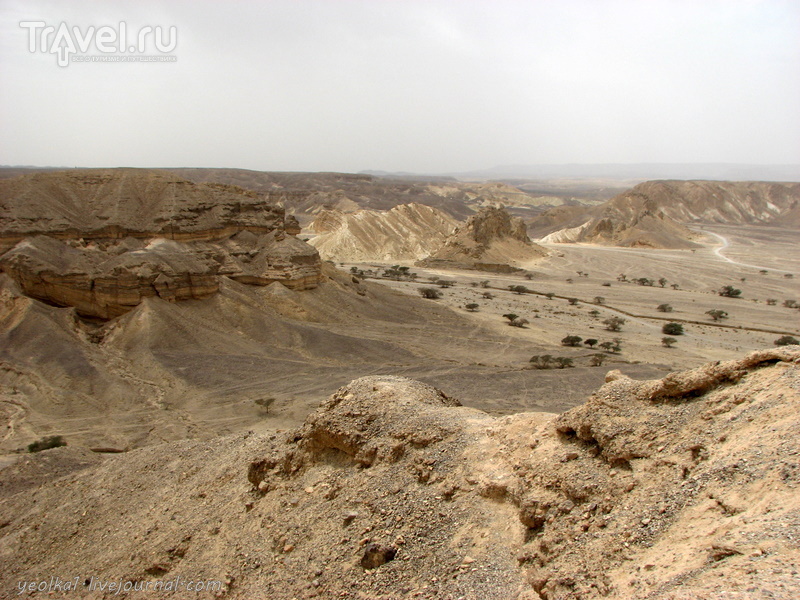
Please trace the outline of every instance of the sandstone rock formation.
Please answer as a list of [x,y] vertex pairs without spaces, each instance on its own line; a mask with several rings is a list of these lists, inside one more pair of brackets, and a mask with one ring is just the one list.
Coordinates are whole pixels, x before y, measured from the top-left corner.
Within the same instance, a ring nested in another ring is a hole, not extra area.
[[247,190],[219,184],[194,184],[166,172],[131,169],[113,169],[39,173],[0,181],[0,252],[0,268],[18,282],[26,294],[59,306],[74,306],[81,315],[107,319],[123,314],[150,296],[172,301],[207,298],[219,289],[219,277],[226,276],[248,284],[266,285],[278,281],[296,290],[316,287],[320,277],[320,261],[316,250],[292,236],[300,230],[296,219],[284,217],[283,209]]
[[[586,404],[562,415],[522,414],[497,418],[463,406],[432,387],[398,376],[363,377],[340,389],[296,430],[282,434],[244,434],[216,440],[159,445],[91,462],[79,448],[59,448],[26,458],[3,470],[0,503],[4,520],[0,532],[0,586],[16,590],[17,581],[39,581],[54,573],[90,573],[97,579],[148,582],[170,579],[219,581],[221,586],[195,596],[241,598],[443,598],[549,600],[719,598],[793,598],[800,592],[796,576],[800,472],[797,449],[800,351],[784,349],[755,352],[741,360],[717,363],[655,381],[635,381],[615,374]],[[184,589],[141,594],[143,598],[182,598]],[[32,473],[45,480],[38,488],[31,484]]]
[[426,266],[449,266],[457,268],[472,268],[480,270],[503,272],[517,270],[516,264],[545,256],[547,251],[530,240],[527,234],[525,224],[521,218],[511,216],[503,207],[487,207],[472,216],[449,236],[442,247],[419,263]]
[[339,211],[322,211],[309,228],[318,234],[308,242],[316,247],[322,256],[331,260],[361,262],[373,260],[390,262],[397,261],[417,260],[426,257],[439,248],[457,225],[457,221],[441,211],[424,205],[411,203],[399,205],[388,211],[359,210],[353,213],[343,213]]
[[546,243],[586,242],[631,247],[692,248],[699,236],[685,226],[692,223],[761,224],[795,227],[800,223],[800,183],[694,181],[652,181],[640,184],[595,208],[561,207],[545,212],[531,223],[531,230]]

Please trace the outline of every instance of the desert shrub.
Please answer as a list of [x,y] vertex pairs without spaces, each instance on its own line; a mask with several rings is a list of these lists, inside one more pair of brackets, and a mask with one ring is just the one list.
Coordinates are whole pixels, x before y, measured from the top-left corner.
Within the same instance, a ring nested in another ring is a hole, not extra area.
[[465,306],[465,307],[467,311],[474,312],[480,307],[477,303],[470,303]]
[[525,325],[529,324],[529,321],[524,318],[518,317],[512,320],[508,323],[512,326],[517,327],[523,328]]
[[673,308],[669,304],[663,303],[665,304],[660,304],[657,308],[658,311],[663,312],[672,312]]
[[546,354],[544,355],[536,355],[531,357],[530,362],[534,368],[539,369],[547,369],[551,368],[551,364],[555,358],[552,355]]
[[684,331],[682,324],[678,323],[671,322],[666,324],[662,327],[662,333],[669,335],[683,335]]
[[417,289],[423,298],[432,299],[437,299],[441,297],[442,293],[438,290],[434,288],[426,287],[422,287]]
[[579,299],[577,298],[569,298],[568,301],[570,305],[577,305],[579,301]]
[[58,436],[51,436],[45,437],[32,443],[27,446],[28,451],[31,453],[39,452],[40,451],[68,445],[62,436],[56,435]]
[[730,285],[723,286],[717,293],[721,296],[735,298],[741,296],[742,292],[740,289],[737,289]]
[[726,311],[719,309],[713,309],[705,312],[711,317],[715,321],[728,317],[728,313]]
[[800,341],[793,337],[794,336],[785,335],[772,342],[776,345],[779,346],[796,345],[800,345]]
[[563,357],[558,357],[554,360],[560,369],[573,366],[573,361],[571,358]]
[[610,331],[620,331],[621,327],[626,321],[626,319],[619,317],[615,316],[604,320],[603,322],[606,326],[606,329]]
[[590,359],[590,366],[601,366],[605,359],[605,355],[603,354],[594,354]]
[[671,337],[663,337],[661,341],[661,342],[664,347],[671,348],[677,341],[675,338]]

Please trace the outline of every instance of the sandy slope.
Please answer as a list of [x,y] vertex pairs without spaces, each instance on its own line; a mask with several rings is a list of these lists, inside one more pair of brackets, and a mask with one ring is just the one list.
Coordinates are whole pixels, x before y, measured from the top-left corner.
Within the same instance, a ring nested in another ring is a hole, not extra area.
[[[97,461],[74,447],[46,451],[4,470],[0,494],[0,595],[11,598],[21,581],[40,581],[51,577],[146,582],[220,580],[223,593],[172,591],[129,594],[121,597],[166,598],[440,598],[491,599],[694,598],[791,599],[799,594],[800,524],[798,449],[800,386],[799,351],[766,351],[653,381],[637,382],[616,373],[586,404],[561,415],[525,414],[496,418],[466,407],[428,386],[399,377],[366,377],[341,388],[296,430],[284,435],[239,435],[202,442],[188,441],[157,445]],[[363,562],[372,549],[394,558],[385,564]],[[115,596],[81,587],[80,597],[97,599]],[[33,476],[46,479],[41,488],[32,485]]]

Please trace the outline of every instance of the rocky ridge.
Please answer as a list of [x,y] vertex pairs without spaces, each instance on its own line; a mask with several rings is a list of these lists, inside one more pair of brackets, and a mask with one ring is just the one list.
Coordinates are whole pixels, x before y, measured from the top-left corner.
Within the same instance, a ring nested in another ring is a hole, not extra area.
[[457,224],[456,220],[441,211],[424,205],[412,203],[399,205],[387,211],[360,210],[353,213],[345,213],[335,210],[327,210],[320,213],[309,228],[318,235],[308,241],[326,258],[342,261],[364,262],[372,260],[393,261],[419,260],[429,255],[441,246]]
[[[0,530],[0,586],[15,593],[18,581],[38,581],[50,574],[130,581],[217,580],[222,589],[195,594],[199,598],[429,598],[582,600],[596,598],[787,598],[800,592],[797,570],[800,542],[797,402],[800,398],[800,353],[794,349],[757,351],[740,360],[712,364],[655,381],[634,381],[611,371],[607,383],[587,403],[560,416],[530,413],[497,418],[463,407],[436,388],[397,376],[365,376],[338,390],[300,428],[283,434],[231,436],[202,443],[189,441],[150,447],[106,458],[98,464],[78,448],[59,448],[31,456],[4,469],[0,503],[5,519]],[[40,487],[32,487],[32,474],[53,473]],[[141,597],[186,597],[181,589]],[[113,594],[96,592],[85,597],[110,598]]]
[[219,277],[228,277],[247,284],[266,285],[278,281],[294,289],[311,289],[319,283],[320,261],[317,251],[293,236],[300,231],[296,218],[286,217],[282,208],[251,191],[220,184],[195,184],[166,172],[131,169],[112,169],[38,173],[0,181],[0,252],[0,268],[19,283],[24,293],[59,306],[72,306],[84,316],[108,319],[121,315],[150,296],[172,301],[207,298],[219,291]]
[[531,241],[527,234],[526,225],[520,217],[512,217],[502,206],[491,206],[482,209],[453,231],[442,246],[418,264],[431,267],[444,266],[502,272],[518,270],[517,264],[543,257],[548,253],[545,249]]
[[544,242],[560,243],[579,242],[596,243],[628,247],[693,248],[699,236],[686,227],[692,223],[750,224],[766,224],[784,227],[796,227],[800,222],[800,183],[694,181],[648,181],[640,184],[597,207],[586,209],[578,207],[559,207],[545,212],[530,223],[531,231]]

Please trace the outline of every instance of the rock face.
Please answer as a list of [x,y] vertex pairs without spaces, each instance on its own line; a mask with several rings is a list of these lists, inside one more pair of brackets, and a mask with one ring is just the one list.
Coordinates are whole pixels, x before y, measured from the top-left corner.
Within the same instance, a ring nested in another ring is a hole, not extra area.
[[543,257],[548,253],[545,249],[531,242],[527,234],[525,224],[521,218],[513,217],[502,207],[488,207],[482,209],[460,226],[448,237],[443,246],[419,263],[426,266],[449,265],[456,267],[502,272],[516,270],[515,264]]
[[[740,360],[717,363],[655,381],[635,381],[611,372],[608,382],[586,404],[562,415],[520,414],[497,418],[463,406],[430,386],[401,377],[370,375],[342,387],[295,431],[153,446],[91,463],[72,447],[49,450],[4,470],[0,502],[7,519],[0,531],[0,584],[9,589],[19,581],[41,580],[56,567],[75,573],[91,565],[95,578],[128,581],[181,578],[220,581],[223,585],[202,597],[291,599],[303,597],[446,598],[549,600],[718,598],[795,598],[800,591],[796,576],[800,471],[797,467],[800,350],[780,349],[756,352]],[[29,489],[33,472],[45,480],[38,489]],[[185,598],[181,589],[158,597]]]
[[457,221],[440,210],[423,205],[411,203],[397,206],[388,211],[361,210],[351,213],[329,210],[322,212],[312,224],[311,229],[319,234],[310,240],[310,244],[317,248],[322,256],[331,260],[362,262],[371,260],[394,261],[416,260],[426,257],[440,247],[457,225]]
[[698,236],[685,226],[691,223],[753,224],[778,225],[782,227],[797,227],[800,223],[800,183],[694,181],[652,181],[640,184],[598,207],[590,209],[568,208],[551,209],[535,219],[530,226],[543,241],[556,243],[585,242],[629,247],[692,248]]
[[194,184],[165,172],[131,169],[41,173],[0,181],[0,200],[3,210],[0,222],[0,268],[18,282],[26,294],[59,306],[73,306],[81,315],[107,319],[123,314],[149,296],[172,301],[207,298],[219,289],[219,277],[227,276],[247,284],[266,285],[278,281],[293,289],[315,288],[321,276],[318,252],[292,235],[300,230],[295,218],[284,218],[283,209],[241,188],[217,184]]

